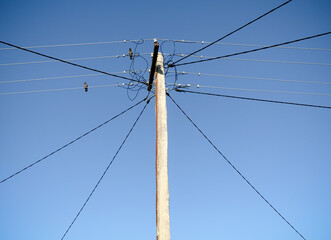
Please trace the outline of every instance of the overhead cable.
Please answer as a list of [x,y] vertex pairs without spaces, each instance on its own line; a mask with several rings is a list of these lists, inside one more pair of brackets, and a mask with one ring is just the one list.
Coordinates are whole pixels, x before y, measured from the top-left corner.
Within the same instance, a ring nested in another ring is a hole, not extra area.
[[[74,75],[65,76],[51,77],[40,78],[24,79],[16,80],[0,81],[0,84],[14,83],[27,82],[36,81],[51,80],[58,79],[75,78],[87,77],[96,76],[104,76],[104,74],[99,74],[99,73],[97,74],[92,74]],[[125,71],[117,72],[112,72],[112,74],[124,74],[132,72],[129,70],[123,70]],[[144,70],[136,70],[136,72],[139,72]]]
[[287,1],[273,9],[267,12],[255,19],[242,26],[231,32],[213,42],[202,48],[196,51],[195,51],[187,56],[184,57],[176,61],[172,64],[170,65],[175,65],[179,66],[177,63],[187,58],[192,55],[205,49],[222,40],[240,30],[244,28],[258,20],[262,18],[280,8],[292,1],[293,0],[288,0],[290,1]]
[[113,74],[103,71],[88,67],[74,63],[64,60],[54,57],[37,52],[27,49],[2,41],[0,41],[0,43],[25,51],[41,56],[54,60],[58,61],[71,65],[85,69],[96,72],[111,76],[124,79],[131,81],[142,83],[144,83],[133,79],[132,79],[117,75]]
[[[262,44],[264,45],[258,44],[254,44],[236,43],[229,43],[217,42],[219,43],[215,43],[215,45],[224,45],[235,46],[239,46],[258,47],[264,47],[268,45]],[[308,50],[325,51],[331,51],[331,49],[319,48],[298,47],[289,47],[279,46],[275,48],[287,49],[304,50]],[[185,40],[179,40],[165,39],[161,39],[167,41],[171,41],[179,43],[193,43],[202,44],[206,44],[213,43],[208,41],[203,41]]]
[[[275,60],[255,59],[250,59],[234,58],[228,57],[230,58],[225,58],[225,60],[248,61],[255,62],[266,62],[275,63],[294,64],[315,65],[327,66],[331,66],[331,64],[327,63],[306,62],[289,61],[279,60]],[[81,58],[63,59],[69,61],[78,61],[85,60],[102,59],[111,58],[128,57],[128,55],[124,54],[120,55],[106,56],[91,57]],[[54,60],[50,60],[48,61],[36,61],[22,62],[4,63],[0,63],[0,66],[10,66],[21,65],[34,64],[49,63],[58,62]],[[210,56],[197,55],[193,55],[190,57],[201,58],[199,59],[205,58],[210,59],[215,58]],[[164,53],[164,55],[173,56],[187,56],[187,54],[177,53],[179,54],[172,54]],[[151,55],[151,53],[141,53],[143,54],[138,54],[138,56],[147,55]]]
[[148,102],[149,104],[150,98],[146,103],[142,110],[137,118],[126,136],[118,149],[106,168],[102,174],[98,181],[89,195],[80,209],[71,223],[65,232],[61,239],[62,240],[63,240],[81,213],[92,196],[100,183],[109,169],[115,159],[125,143],[128,138],[136,125],[138,121],[142,115],[147,106]]
[[102,123],[96,127],[92,129],[80,136],[66,144],[52,152],[38,160],[20,170],[9,176],[0,181],[0,184],[19,174],[28,169],[41,162],[49,157],[65,148],[84,137],[91,133],[110,122],[123,114],[137,106],[141,103],[146,100],[146,98],[142,100],[128,108],[120,113],[116,115],[110,119]]
[[[124,54],[122,55],[105,56],[93,57],[80,58],[62,59],[65,61],[73,61],[90,60],[98,59],[115,58],[124,57],[128,56]],[[34,64],[47,63],[58,62],[58,60],[50,60],[46,61],[37,61],[23,62],[5,63],[1,63],[0,66],[8,66],[19,65]]]
[[[216,74],[198,73],[192,72],[179,71],[175,72],[178,74],[189,75],[205,76],[218,77],[230,78],[241,79],[261,80],[268,81],[273,81],[284,82],[297,83],[316,84],[331,85],[331,82],[318,82],[310,81],[292,80],[285,79],[269,78],[254,77],[244,76],[232,75]],[[174,71],[173,71],[169,71],[167,72],[174,73]]]
[[[227,57],[222,59],[227,60],[231,60],[242,61],[261,62],[274,63],[293,64],[313,65],[327,66],[331,66],[331,64],[329,63],[325,63],[307,62],[289,61],[279,60],[275,60],[257,59],[251,59],[235,58]],[[199,55],[193,55],[190,57],[200,58],[200,59],[204,58],[211,59],[216,58],[214,57]],[[185,54],[175,54],[175,56],[181,56],[179,57],[186,56],[186,54]]]
[[260,92],[275,93],[288,94],[305,95],[324,96],[331,96],[331,94],[315,93],[301,92],[283,91],[270,90],[260,89],[254,89],[236,88],[227,87],[213,86],[204,86],[199,84],[199,85],[186,84],[186,87],[185,84],[174,84],[175,86],[182,87],[182,86],[186,88],[188,87],[207,88],[215,89],[232,90],[247,91],[256,92]]
[[[51,80],[58,79],[75,78],[87,77],[94,76],[99,76],[104,74],[85,74],[83,75],[71,75],[67,76],[49,77],[40,78],[24,79],[16,80],[0,81],[0,84],[14,83],[27,82],[36,81]],[[114,72],[111,74],[119,74],[123,72],[121,72]]]
[[[125,43],[141,41],[141,40],[146,41],[153,41],[153,39],[141,39],[137,40],[131,40],[113,41],[96,42],[82,43],[78,43],[64,44],[48,45],[32,46],[28,46],[24,47],[25,49],[42,48],[62,47],[72,46],[76,46],[93,45],[99,45],[108,44],[121,43]],[[17,49],[15,47],[11,47],[9,48],[0,48],[0,51],[3,50]]]
[[240,176],[262,199],[282,218],[301,238],[305,240],[305,238],[289,221],[272,205],[253,185],[237,168],[233,165],[231,161],[229,161],[226,157],[216,146],[206,135],[193,121],[184,111],[170,95],[169,93],[168,95],[169,97],[173,102],[185,116],[193,125],[203,136],[213,147],[226,161]]
[[[65,88],[59,89],[54,89],[36,90],[27,91],[15,92],[10,92],[0,93],[0,95],[11,95],[22,94],[35,93],[52,92],[60,91],[77,90],[83,90],[84,88],[84,86],[80,87]],[[88,86],[89,89],[96,88],[113,87],[122,87],[132,85],[134,84],[122,83],[118,84],[104,85],[96,85]]]
[[[156,39],[159,41],[170,41],[178,43],[188,43],[205,44],[209,44],[213,42],[207,41],[202,41],[204,40],[199,41],[195,40],[172,39],[154,38],[155,39],[151,39],[129,40],[112,41],[96,42],[80,43],[62,44],[44,45],[36,46],[22,46],[27,49],[40,48],[64,47],[73,46],[97,45],[111,44],[118,43],[127,43],[141,41],[141,40],[146,41],[153,41]],[[258,44],[236,43],[232,43],[228,42],[226,43],[222,42],[218,42],[214,44],[217,45],[221,45],[238,46],[259,47],[263,47],[268,45],[262,44]],[[296,47],[287,47],[280,46],[275,48],[288,49],[305,50],[326,51],[331,51],[331,49],[321,48]],[[12,50],[17,48],[9,47],[11,48],[0,48],[0,52],[2,50]]]
[[281,101],[271,100],[255,98],[244,97],[229,95],[217,94],[213,93],[201,92],[186,90],[176,88],[178,89],[174,89],[179,92],[196,94],[214,96],[221,97],[238,99],[245,100],[256,101],[273,103],[284,104],[300,106],[309,107],[322,108],[327,109],[331,109],[331,107],[329,106],[325,106],[308,104],[298,103]]
[[[168,67],[172,67],[177,66],[192,64],[196,63],[209,61],[219,59],[235,56],[249,53],[276,47],[294,43],[302,41],[319,37],[331,34],[331,32],[326,32],[324,33],[315,35],[307,37],[281,43],[268,46],[254,49],[241,52],[234,53],[212,58],[195,61],[183,63],[176,64],[174,63],[168,65]],[[190,55],[186,56],[187,57]]]

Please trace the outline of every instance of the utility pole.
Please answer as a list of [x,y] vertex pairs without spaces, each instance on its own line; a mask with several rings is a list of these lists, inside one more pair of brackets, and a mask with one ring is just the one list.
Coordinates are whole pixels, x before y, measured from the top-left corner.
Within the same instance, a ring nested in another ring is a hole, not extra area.
[[[166,96],[165,81],[163,61],[163,57],[161,53],[158,52],[157,57],[155,73],[155,94],[156,126],[156,214],[157,236],[157,240],[170,240],[170,228],[169,205],[169,196],[168,173],[168,165],[167,161],[168,157],[168,144],[167,121]],[[152,57],[156,58],[156,56]]]

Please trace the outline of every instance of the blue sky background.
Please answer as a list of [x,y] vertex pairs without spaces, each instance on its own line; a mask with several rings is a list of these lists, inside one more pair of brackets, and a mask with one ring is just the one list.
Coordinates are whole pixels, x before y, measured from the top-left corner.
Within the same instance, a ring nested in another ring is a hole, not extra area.
[[[172,96],[228,158],[275,207],[308,239],[328,240],[331,234],[331,156],[331,110],[185,94],[173,92]],[[227,1],[33,1],[1,1],[0,2],[0,39],[21,46],[30,46],[159,38],[179,40],[213,41],[284,2],[282,1],[243,0]],[[301,239],[233,170],[187,120],[169,99],[168,105],[170,213],[172,239]],[[140,106],[12,179],[0,184],[0,239],[13,240],[60,239],[108,164],[142,108]],[[91,88],[87,94],[84,89],[35,93],[0,95],[0,178],[2,179],[46,155],[147,96],[145,90],[140,91],[136,100],[130,100],[125,89],[117,87]],[[65,239],[155,239],[155,113],[152,101],[92,198],[68,234]],[[264,62],[224,59],[179,67],[177,71],[320,82],[326,82],[330,84],[314,84],[189,75],[179,76],[177,83],[219,87],[327,94],[331,94],[330,65]],[[287,41],[329,31],[331,24],[331,2],[324,0],[296,0],[226,39],[224,43],[256,44],[265,45]],[[28,79],[92,74],[94,73],[61,63],[43,63],[8,65],[2,64],[48,60],[19,50],[0,50],[0,82]],[[331,64],[331,46],[330,35],[292,45],[296,47],[326,49],[330,50],[272,49],[240,56],[244,59]],[[92,86],[127,82],[107,75],[0,84],[0,93],[81,87],[85,81]],[[134,48],[134,43],[118,43],[64,47],[38,48],[33,50],[64,59],[119,55],[127,54],[129,47]],[[327,96],[200,88],[199,91],[331,106],[331,97]],[[131,63],[128,57],[77,61],[77,63],[109,72],[120,72],[129,69]],[[203,56],[216,56],[254,48],[249,46],[215,45],[202,52]],[[176,43],[176,53],[190,53],[204,45],[191,43]],[[153,52],[153,41],[145,41],[136,51],[141,54]],[[163,53],[172,53],[174,49],[172,43],[163,44]],[[143,59],[137,59],[136,69],[147,67]],[[169,76],[165,82],[174,83],[174,77]],[[151,58],[144,55],[150,66]]]

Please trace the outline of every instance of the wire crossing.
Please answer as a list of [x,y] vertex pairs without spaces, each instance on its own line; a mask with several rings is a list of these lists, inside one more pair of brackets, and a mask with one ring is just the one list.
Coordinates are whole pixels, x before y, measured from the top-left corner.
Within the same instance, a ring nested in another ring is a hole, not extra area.
[[284,220],[302,239],[306,240],[304,236],[284,217],[265,197],[250,183],[247,179],[225,156],[213,143],[202,131],[193,121],[184,111],[168,93],[169,98],[173,101],[173,102],[185,116],[193,125],[203,136],[213,147],[226,161],[242,178],[264,201]]
[[177,66],[179,65],[175,64],[187,58],[192,55],[201,51],[209,47],[222,40],[240,30],[255,22],[278,9],[282,7],[292,1],[293,0],[290,0],[286,2],[269,11],[255,19],[244,25],[229,33],[215,41],[200,49],[178,60],[173,63],[173,65],[177,65]]
[[[168,67],[172,67],[184,65],[192,64],[196,63],[209,61],[219,59],[226,58],[234,56],[240,55],[267,49],[294,43],[302,41],[319,37],[331,34],[331,32],[326,32],[324,33],[323,33],[315,35],[302,38],[294,40],[281,43],[267,46],[250,50],[241,52],[234,53],[212,58],[204,59],[196,61],[189,62],[177,64],[173,63],[168,65]],[[189,55],[185,56],[188,57]]]
[[281,101],[271,100],[254,98],[242,97],[230,95],[226,95],[211,93],[203,92],[199,92],[187,90],[184,90],[176,88],[175,90],[178,92],[189,93],[197,94],[214,96],[230,98],[246,100],[257,101],[273,103],[285,104],[292,105],[308,107],[322,108],[327,109],[331,109],[331,107],[329,106],[315,105],[298,103]]
[[119,152],[123,146],[130,135],[147,106],[151,98],[146,102],[146,103],[142,110],[137,118],[120,146],[112,159],[109,163],[102,175],[84,203],[77,214],[74,219],[69,226],[62,237],[61,240],[63,240],[81,213],[85,207],[87,203],[90,199],[98,186],[107,172],[110,167],[117,156]]
[[39,163],[44,160],[56,153],[67,147],[77,141],[91,133],[113,120],[130,110],[137,106],[141,103],[147,99],[146,97],[145,99],[144,99],[125,110],[106,121],[96,127],[92,129],[80,136],[70,142],[59,148],[47,155],[31,164],[13,174],[6,178],[2,180],[1,180],[0,184],[19,174],[28,169]]
[[14,45],[3,41],[0,41],[0,43],[28,52],[41,56],[54,60],[65,63],[71,65],[81,68],[96,72],[111,76],[124,79],[131,81],[132,81],[145,84],[146,83],[137,80],[117,75],[103,71],[88,67],[78,64],[61,59],[47,55],[31,50]]

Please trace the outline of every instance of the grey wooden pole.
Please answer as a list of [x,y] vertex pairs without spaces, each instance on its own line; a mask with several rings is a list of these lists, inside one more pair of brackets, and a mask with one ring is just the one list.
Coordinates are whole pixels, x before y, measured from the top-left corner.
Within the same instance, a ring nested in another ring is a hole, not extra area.
[[169,205],[169,194],[168,175],[167,152],[168,146],[167,123],[166,95],[165,88],[165,81],[163,61],[163,57],[161,53],[158,53],[156,68],[155,90],[155,94],[156,124],[156,214],[157,236],[157,240],[170,240],[170,228]]

